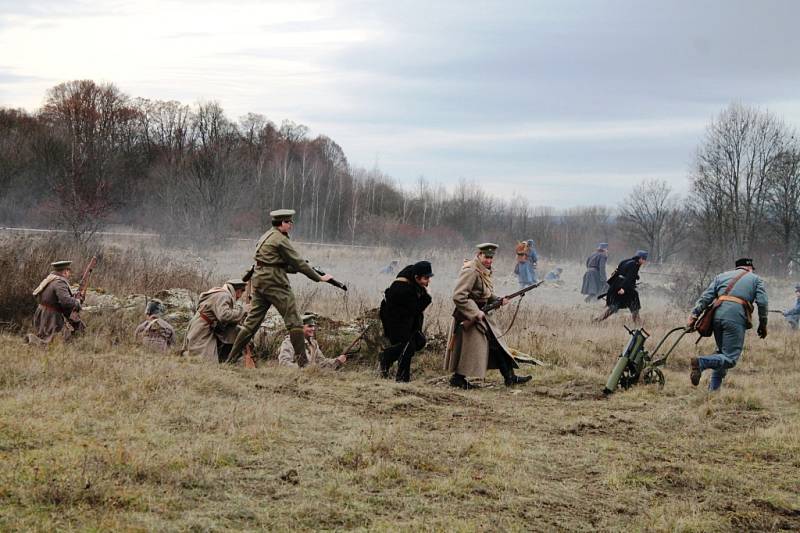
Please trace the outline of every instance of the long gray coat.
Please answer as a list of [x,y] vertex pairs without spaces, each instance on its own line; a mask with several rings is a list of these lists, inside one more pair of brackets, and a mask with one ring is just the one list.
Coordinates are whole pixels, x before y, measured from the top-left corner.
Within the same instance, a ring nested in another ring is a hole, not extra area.
[[34,291],[33,295],[38,299],[39,304],[34,314],[33,323],[38,339],[46,343],[50,342],[60,332],[66,340],[71,336],[73,329],[66,321],[72,311],[80,311],[81,303],[73,294],[67,279],[55,272],[51,272]]
[[493,336],[512,366],[518,367],[509,353],[509,349],[502,339],[497,339],[496,326],[488,314],[482,323],[477,323],[466,329],[458,323],[464,319],[475,321],[480,310],[478,303],[496,300],[491,283],[491,271],[485,268],[479,260],[476,258],[465,263],[460,272],[453,294],[453,301],[457,310],[463,316],[458,319],[454,318],[450,327],[444,363],[445,370],[466,376],[484,378],[487,370],[497,368],[496,363],[489,358],[490,341],[488,336]]
[[237,334],[237,325],[245,315],[244,308],[235,301],[235,291],[232,285],[226,284],[222,287],[213,288],[200,295],[197,312],[190,320],[186,337],[183,348],[189,355],[201,356],[214,363],[219,363],[218,357],[217,340],[226,344],[233,344]]
[[587,270],[583,277],[581,290],[581,294],[589,296],[596,296],[607,293],[608,288],[607,281],[606,266],[608,255],[604,252],[596,251],[587,258],[586,265]]

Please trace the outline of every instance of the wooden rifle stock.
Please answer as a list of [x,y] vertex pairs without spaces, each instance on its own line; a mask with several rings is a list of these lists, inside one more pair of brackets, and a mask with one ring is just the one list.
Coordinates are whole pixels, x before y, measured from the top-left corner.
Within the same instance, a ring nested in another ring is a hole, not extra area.
[[[486,304],[480,308],[485,314],[497,309],[501,306],[504,299],[510,300],[522,296],[528,292],[538,287],[544,283],[544,279],[536,283],[523,288],[504,297],[498,299]],[[468,329],[475,324],[476,320],[461,320],[459,325],[465,329]],[[458,320],[458,315],[462,314],[456,310],[454,313],[454,317]]]

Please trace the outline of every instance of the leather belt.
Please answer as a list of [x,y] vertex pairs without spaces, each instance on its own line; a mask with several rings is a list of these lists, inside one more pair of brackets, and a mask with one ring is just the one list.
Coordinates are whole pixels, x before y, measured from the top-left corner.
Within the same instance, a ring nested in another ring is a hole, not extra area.
[[752,313],[753,309],[753,305],[749,302],[741,298],[727,294],[723,294],[718,297],[718,301],[727,301],[731,302],[738,303],[743,306],[748,314]]
[[271,267],[286,268],[287,265],[284,263],[268,263],[262,262],[257,260],[256,262],[257,266],[262,267]]

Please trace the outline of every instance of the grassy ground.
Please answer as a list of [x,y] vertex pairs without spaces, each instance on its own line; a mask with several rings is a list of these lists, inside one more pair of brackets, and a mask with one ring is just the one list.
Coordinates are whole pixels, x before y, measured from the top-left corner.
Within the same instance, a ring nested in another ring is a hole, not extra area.
[[[749,333],[742,364],[731,371],[722,392],[712,395],[688,382],[688,356],[711,350],[707,340],[696,349],[687,339],[667,365],[665,389],[642,386],[604,398],[599,392],[626,338],[623,315],[600,326],[587,325],[593,310],[530,306],[522,309],[510,339],[512,345],[552,363],[547,368],[522,368],[536,377],[526,386],[506,390],[495,371],[480,391],[457,391],[443,384],[438,367],[441,353],[423,353],[415,362],[413,383],[403,385],[377,379],[370,366],[352,366],[341,372],[293,371],[266,365],[256,370],[214,367],[180,357],[155,355],[93,335],[45,352],[24,346],[16,337],[0,337],[0,530],[221,530],[225,529],[528,530],[797,530],[800,526],[800,371],[798,339],[777,323],[766,342]],[[644,316],[654,329],[648,348],[682,315],[652,312]],[[445,321],[445,310],[433,311],[432,328]]]

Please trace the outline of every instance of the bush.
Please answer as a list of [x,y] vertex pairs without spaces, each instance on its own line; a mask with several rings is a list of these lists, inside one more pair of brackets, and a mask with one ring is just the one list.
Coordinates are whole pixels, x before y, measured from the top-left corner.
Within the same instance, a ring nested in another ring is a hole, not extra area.
[[133,293],[151,294],[164,289],[179,287],[199,292],[209,286],[209,273],[184,264],[164,253],[156,253],[143,249],[123,249],[116,246],[99,244],[80,245],[63,238],[16,237],[0,240],[0,265],[5,278],[0,290],[0,321],[6,328],[19,329],[31,321],[36,305],[32,291],[50,270],[50,263],[57,260],[70,259],[74,261],[71,282],[77,284],[88,261],[95,254],[98,258],[98,263],[90,280],[89,286],[121,295]]

